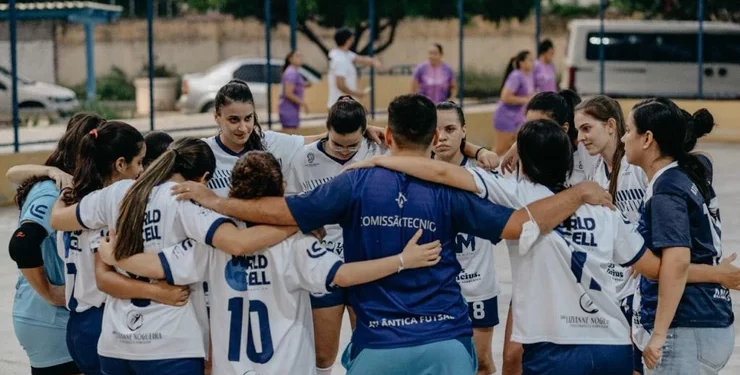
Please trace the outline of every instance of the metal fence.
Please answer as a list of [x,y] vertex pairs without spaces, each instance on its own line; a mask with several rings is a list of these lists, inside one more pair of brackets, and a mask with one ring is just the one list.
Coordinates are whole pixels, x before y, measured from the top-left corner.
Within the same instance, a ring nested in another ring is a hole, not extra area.
[[[39,141],[29,142],[20,142],[18,133],[19,125],[18,91],[16,84],[18,80],[17,63],[17,27],[18,15],[16,9],[16,0],[9,0],[8,4],[10,47],[10,58],[11,72],[13,84],[11,89],[12,103],[12,118],[14,133],[13,150],[18,153],[21,145],[39,143]],[[155,47],[153,35],[154,19],[155,15],[154,0],[148,0],[146,14],[147,21],[149,94],[149,130],[155,130],[154,81],[154,56]],[[290,40],[291,49],[295,50],[297,41],[296,35],[297,29],[297,0],[264,0],[265,14],[265,41],[267,62],[272,58],[271,41],[272,8],[273,2],[282,1],[287,1],[289,10]],[[463,43],[464,38],[465,10],[465,0],[454,0],[457,2],[459,63],[458,80],[458,102],[464,106],[464,79],[465,71]],[[699,26],[697,44],[697,98],[703,98],[704,32],[703,24],[705,0],[698,0],[698,7],[697,18]],[[600,0],[600,10],[599,14],[600,24],[599,63],[599,76],[600,92],[605,93],[605,41],[604,18],[608,0]],[[375,0],[368,0],[368,16],[370,32],[369,55],[374,56],[375,52],[373,47],[376,28],[375,22],[376,8]],[[535,50],[541,36],[541,14],[542,7],[541,0],[534,0],[535,29]],[[369,72],[370,82],[370,113],[373,118],[377,112],[375,106],[375,69],[371,67]],[[268,83],[267,106],[272,109],[272,87]],[[267,124],[269,128],[273,124],[272,111],[268,110]],[[271,64],[267,63],[267,77],[271,77]],[[88,74],[94,74],[94,68],[88,65]],[[55,142],[51,140],[44,142]]]

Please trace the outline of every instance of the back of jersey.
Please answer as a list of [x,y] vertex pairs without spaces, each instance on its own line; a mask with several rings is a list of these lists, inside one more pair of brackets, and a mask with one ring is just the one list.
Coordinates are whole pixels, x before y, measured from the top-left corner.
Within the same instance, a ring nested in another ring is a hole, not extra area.
[[[549,342],[563,344],[625,345],[630,343],[628,325],[616,300],[616,284],[606,271],[609,264],[615,261],[626,266],[644,253],[643,241],[632,225],[618,213],[602,207],[584,205],[579,208],[571,218],[551,232],[540,236],[527,252],[519,248],[519,241],[507,241],[512,265],[514,326],[512,340],[521,343]],[[525,181],[520,182],[516,192],[521,206],[552,195],[546,187]]]
[[[108,298],[103,319],[103,329],[98,348],[101,355],[130,360],[153,360],[167,358],[197,358],[205,356],[205,347],[202,339],[203,333],[198,315],[205,314],[205,304],[201,284],[192,285],[190,302],[182,307],[174,307],[147,300]],[[227,218],[189,202],[178,202],[171,194],[170,189],[175,183],[169,182],[156,186],[149,197],[142,229],[145,252],[157,252],[161,249],[174,245],[188,238],[192,238],[201,243],[208,244],[215,230]],[[82,200],[78,210],[83,225],[115,227],[118,214],[118,207],[130,185],[116,183],[104,189],[89,195]]]
[[57,232],[57,250],[60,258],[64,261],[66,273],[65,282],[65,293],[67,308],[71,311],[81,313],[92,307],[100,307],[107,300],[107,295],[98,289],[95,274],[95,254],[101,241],[107,234],[107,227],[98,229],[82,230],[70,232]]

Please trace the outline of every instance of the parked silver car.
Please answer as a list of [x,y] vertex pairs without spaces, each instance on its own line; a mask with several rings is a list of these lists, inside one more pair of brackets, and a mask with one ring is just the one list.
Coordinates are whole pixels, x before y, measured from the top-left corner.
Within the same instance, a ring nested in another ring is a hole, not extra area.
[[[30,110],[47,113],[60,114],[66,114],[75,110],[79,107],[79,103],[73,91],[67,88],[53,84],[35,81],[18,74],[18,103],[21,110]],[[0,66],[0,113],[7,114],[12,113],[12,78],[10,70]]]
[[[267,102],[267,60],[263,58],[234,57],[221,62],[203,73],[184,74],[182,78],[182,95],[179,99],[178,106],[181,110],[187,113],[200,113],[212,111],[217,91],[232,79],[239,79],[248,83],[255,98],[255,105],[264,107]],[[281,72],[284,61],[280,59],[271,59],[270,83],[280,84]],[[304,65],[300,70],[301,75],[309,82],[314,83],[321,79],[321,75],[314,68]]]

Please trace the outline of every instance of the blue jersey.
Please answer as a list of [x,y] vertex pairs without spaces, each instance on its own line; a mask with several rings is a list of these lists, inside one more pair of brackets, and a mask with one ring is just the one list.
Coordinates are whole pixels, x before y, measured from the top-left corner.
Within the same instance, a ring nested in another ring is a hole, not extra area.
[[[641,210],[639,230],[645,239],[647,246],[660,257],[663,249],[674,247],[685,247],[691,250],[690,262],[696,264],[717,265],[722,257],[721,238],[721,227],[714,191],[710,192],[712,199],[708,205],[704,200],[701,193],[685,172],[673,163],[657,172],[646,192],[646,199]],[[687,284],[670,327],[726,327],[733,324],[734,318],[729,290],[718,284],[703,283],[699,284]],[[649,332],[653,329],[658,298],[658,282],[642,278],[639,291],[640,301],[635,322]],[[710,170],[711,176],[711,165],[706,163]]]
[[[41,244],[41,250],[44,263],[44,272],[52,285],[64,285],[64,270],[62,261],[57,255],[55,236],[56,232],[51,228],[50,223],[51,210],[59,195],[54,182],[50,180],[36,183],[29,192],[23,205],[19,219],[19,224],[26,222],[36,223],[44,227],[47,235]],[[52,306],[36,293],[24,276],[20,273],[16,286],[16,294],[13,309],[13,317],[22,319],[25,323],[51,327],[65,328],[70,313],[62,307]]]
[[300,228],[306,232],[328,224],[337,223],[343,228],[345,263],[376,259],[399,254],[416,231],[421,227],[424,231],[419,244],[439,240],[443,248],[441,261],[434,267],[406,270],[374,282],[351,287],[349,300],[357,316],[357,325],[352,338],[353,345],[362,348],[387,348],[412,346],[472,335],[472,329],[465,302],[456,279],[461,270],[456,254],[455,237],[460,232],[468,233],[496,243],[513,210],[499,206],[468,193],[420,180],[401,173],[379,168],[371,168],[340,174],[331,181],[306,194],[286,198],[288,206]]

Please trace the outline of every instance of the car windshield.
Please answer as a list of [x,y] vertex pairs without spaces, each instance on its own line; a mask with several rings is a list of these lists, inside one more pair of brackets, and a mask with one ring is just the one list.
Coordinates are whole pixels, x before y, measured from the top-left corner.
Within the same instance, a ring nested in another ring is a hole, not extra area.
[[[19,74],[17,76],[19,82],[23,84],[33,84],[35,81],[32,80]],[[5,75],[8,79],[12,79],[12,75],[11,72],[4,67],[0,66],[0,74]]]

